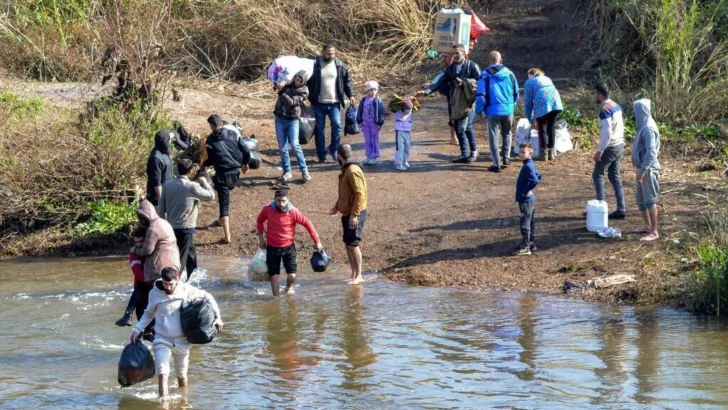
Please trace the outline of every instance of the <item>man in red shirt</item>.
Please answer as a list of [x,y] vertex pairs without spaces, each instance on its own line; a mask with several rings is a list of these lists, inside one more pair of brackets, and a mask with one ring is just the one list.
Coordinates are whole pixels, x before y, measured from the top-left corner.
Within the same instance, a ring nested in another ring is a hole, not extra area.
[[[294,293],[293,286],[295,282],[295,275],[297,270],[295,242],[295,232],[297,224],[305,227],[319,252],[324,250],[316,231],[309,219],[289,202],[288,191],[284,189],[275,190],[275,200],[264,207],[257,217],[257,227],[260,243],[260,248],[265,249],[267,254],[266,259],[273,295],[279,296],[279,283],[280,265],[282,261],[287,274],[286,293],[290,294]],[[264,233],[264,226],[267,221],[267,228]]]

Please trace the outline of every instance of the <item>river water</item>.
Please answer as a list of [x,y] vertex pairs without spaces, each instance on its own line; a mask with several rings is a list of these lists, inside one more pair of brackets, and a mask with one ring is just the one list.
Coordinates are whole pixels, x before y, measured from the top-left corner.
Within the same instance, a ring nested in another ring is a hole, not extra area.
[[227,327],[212,344],[193,347],[189,375],[191,386],[183,393],[171,381],[171,402],[159,403],[154,379],[122,390],[116,382],[116,365],[131,330],[112,325],[122,313],[131,290],[129,265],[122,259],[49,260],[0,263],[2,274],[0,336],[0,409],[125,409],[354,408],[358,409],[473,408],[725,408],[728,404],[728,330],[723,323],[671,310],[596,305],[558,297],[527,294],[490,293],[448,288],[417,288],[395,284],[373,277],[363,286],[347,287],[344,272],[326,274],[300,273],[295,295],[272,299],[267,283],[245,281],[243,261],[208,257],[201,262],[210,272],[195,282],[216,296]]

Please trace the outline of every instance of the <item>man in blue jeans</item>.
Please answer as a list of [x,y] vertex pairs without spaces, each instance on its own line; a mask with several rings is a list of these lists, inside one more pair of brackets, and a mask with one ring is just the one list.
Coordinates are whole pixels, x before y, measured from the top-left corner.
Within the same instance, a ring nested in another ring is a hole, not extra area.
[[[488,61],[489,65],[482,73],[478,85],[476,103],[476,113],[479,115],[484,112],[487,118],[488,133],[491,157],[493,164],[488,170],[496,173],[501,172],[501,168],[507,167],[510,163],[510,158],[512,134],[512,127],[515,107],[519,96],[518,83],[513,73],[502,64],[501,54],[497,51],[491,51]],[[499,155],[498,142],[499,136],[503,137],[503,142]]]
[[[313,74],[308,81],[309,95],[316,117],[315,142],[319,162],[328,164],[327,152],[335,160],[338,147],[340,143],[342,125],[341,120],[341,108],[349,103],[355,105],[354,90],[346,65],[335,57],[336,53],[335,47],[330,44],[325,44],[322,50],[322,54],[316,57],[314,64]],[[325,122],[327,116],[331,123],[331,142],[327,151],[325,136]]]

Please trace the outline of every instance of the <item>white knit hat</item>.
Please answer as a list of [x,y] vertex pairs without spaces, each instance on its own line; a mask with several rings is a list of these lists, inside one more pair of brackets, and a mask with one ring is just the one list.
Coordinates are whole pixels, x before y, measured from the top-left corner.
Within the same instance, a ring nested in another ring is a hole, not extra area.
[[364,92],[368,92],[371,89],[378,90],[379,86],[378,82],[371,80],[373,81],[368,81],[365,83]]

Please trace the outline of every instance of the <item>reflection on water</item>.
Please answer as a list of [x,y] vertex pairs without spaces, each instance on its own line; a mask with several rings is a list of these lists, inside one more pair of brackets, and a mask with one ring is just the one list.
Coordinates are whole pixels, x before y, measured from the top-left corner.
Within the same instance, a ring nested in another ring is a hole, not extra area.
[[157,401],[155,380],[121,390],[116,381],[116,366],[131,329],[112,325],[126,304],[131,288],[127,264],[122,259],[107,259],[0,263],[4,282],[0,291],[3,319],[0,323],[0,409],[52,408],[56,409],[319,408],[477,408],[503,407],[534,408],[594,407],[599,408],[726,408],[728,395],[723,387],[728,381],[728,340],[724,323],[669,310],[593,305],[574,300],[530,294],[496,294],[453,289],[407,287],[374,278],[362,287],[345,286],[343,277],[301,272],[296,295],[272,300],[266,283],[248,282],[241,276],[242,261],[216,258],[202,260],[209,273],[194,280],[217,297],[227,327],[212,344],[193,347],[189,374],[191,385],[185,393],[171,386],[172,400],[164,405]]

